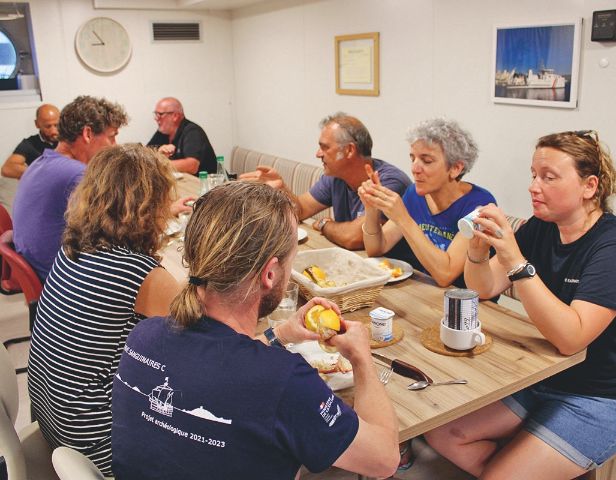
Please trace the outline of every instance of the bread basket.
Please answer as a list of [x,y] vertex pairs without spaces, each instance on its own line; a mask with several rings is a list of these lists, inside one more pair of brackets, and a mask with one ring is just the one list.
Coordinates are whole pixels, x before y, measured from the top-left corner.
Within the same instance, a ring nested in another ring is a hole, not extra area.
[[[326,298],[335,302],[343,312],[354,311],[358,309],[371,306],[390,277],[390,273],[372,264],[353,252],[337,247],[302,251],[298,253],[293,263],[292,278],[298,285],[300,294],[307,300],[317,296]],[[316,265],[326,272],[328,280],[335,281],[336,287],[321,287],[302,274],[305,268]]]

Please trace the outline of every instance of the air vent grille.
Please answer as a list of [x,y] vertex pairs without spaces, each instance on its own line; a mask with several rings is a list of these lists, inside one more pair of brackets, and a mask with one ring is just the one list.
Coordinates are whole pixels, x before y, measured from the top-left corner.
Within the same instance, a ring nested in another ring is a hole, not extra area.
[[171,23],[153,22],[152,25],[153,41],[197,41],[201,39],[200,32],[200,22],[178,23],[175,22]]

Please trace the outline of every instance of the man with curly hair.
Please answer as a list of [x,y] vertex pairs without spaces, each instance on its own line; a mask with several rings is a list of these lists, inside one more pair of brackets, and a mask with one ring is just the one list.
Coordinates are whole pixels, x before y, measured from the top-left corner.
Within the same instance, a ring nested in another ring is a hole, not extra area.
[[104,99],[87,96],[79,96],[62,109],[58,126],[59,134],[59,142],[55,150],[45,150],[42,156],[35,160],[24,173],[19,183],[13,206],[14,242],[16,250],[27,260],[44,282],[52,266],[53,261],[59,249],[65,225],[64,215],[70,195],[80,181],[90,159],[101,149],[115,144],[119,128],[128,124],[128,116],[122,106]]

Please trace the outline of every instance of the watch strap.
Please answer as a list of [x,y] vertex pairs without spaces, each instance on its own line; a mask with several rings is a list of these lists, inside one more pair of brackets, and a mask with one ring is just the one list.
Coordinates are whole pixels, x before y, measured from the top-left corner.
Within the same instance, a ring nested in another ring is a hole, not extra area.
[[533,278],[536,274],[536,270],[534,266],[528,262],[526,262],[519,271],[515,273],[507,276],[511,282],[513,282],[521,279],[528,278]]
[[276,336],[274,331],[272,327],[268,327],[263,333],[268,342],[270,346],[274,346],[282,348],[285,348]]

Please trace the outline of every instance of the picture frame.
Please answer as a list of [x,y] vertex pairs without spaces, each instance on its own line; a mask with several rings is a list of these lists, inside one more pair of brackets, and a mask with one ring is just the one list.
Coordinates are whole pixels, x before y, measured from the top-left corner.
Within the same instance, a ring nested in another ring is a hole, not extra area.
[[581,45],[582,18],[564,22],[538,23],[523,25],[499,25],[494,27],[492,81],[490,85],[492,102],[498,103],[565,108],[577,108],[578,79]]
[[336,83],[336,94],[345,95],[379,96],[379,32],[368,33],[338,36],[335,37],[335,61]]

